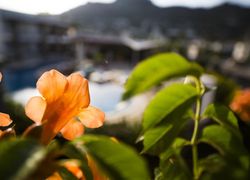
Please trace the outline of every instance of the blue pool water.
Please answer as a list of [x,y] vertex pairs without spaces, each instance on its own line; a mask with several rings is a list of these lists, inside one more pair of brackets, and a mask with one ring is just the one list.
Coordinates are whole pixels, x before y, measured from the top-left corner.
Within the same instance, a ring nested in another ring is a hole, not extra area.
[[[3,71],[3,82],[2,82],[6,91],[10,93],[17,102],[19,102],[24,105],[28,100],[30,97],[34,96],[39,95],[38,91],[35,88],[36,82],[40,75],[38,70],[30,69],[24,69],[22,70],[9,71],[7,70]],[[101,109],[106,112],[109,112],[114,110],[116,105],[120,101],[123,90],[123,87],[119,85],[111,83],[99,84],[90,81],[89,85],[91,100],[91,105],[95,106]]]
[[[122,87],[115,84],[110,83],[104,84],[99,84],[90,82],[89,85],[90,93],[91,105],[92,105],[99,108],[100,109],[105,112],[111,112],[115,110],[116,106],[120,100],[122,95],[123,89]],[[36,89],[35,87],[30,87],[15,91],[11,93],[14,100],[24,105],[27,103],[27,102],[31,97],[39,95],[39,93]]]

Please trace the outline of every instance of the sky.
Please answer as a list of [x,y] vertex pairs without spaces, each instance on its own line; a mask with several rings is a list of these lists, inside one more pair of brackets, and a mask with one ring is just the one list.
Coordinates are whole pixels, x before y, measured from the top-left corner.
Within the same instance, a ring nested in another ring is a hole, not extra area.
[[[110,3],[116,1],[114,0],[0,0],[0,8],[19,12],[31,14],[46,13],[55,14],[59,14],[68,10],[87,3],[88,2],[95,2]],[[224,2],[230,2],[232,3],[250,7],[250,0],[152,0],[153,3],[158,6],[163,7],[177,6],[196,7],[202,7],[207,8],[215,6],[220,4]]]

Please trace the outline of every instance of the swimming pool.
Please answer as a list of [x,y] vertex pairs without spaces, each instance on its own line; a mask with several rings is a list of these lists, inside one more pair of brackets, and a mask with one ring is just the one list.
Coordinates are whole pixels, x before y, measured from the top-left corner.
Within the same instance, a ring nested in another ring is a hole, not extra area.
[[[113,83],[97,84],[99,83],[90,82],[89,85],[91,104],[92,105],[99,108],[100,109],[105,112],[110,112],[115,111],[116,107],[120,100],[123,92],[123,87],[119,85]],[[11,94],[11,98],[12,96],[13,100],[24,105],[27,103],[27,102],[31,97],[39,95],[39,93],[36,88],[30,87],[28,87],[23,89],[15,91]]]

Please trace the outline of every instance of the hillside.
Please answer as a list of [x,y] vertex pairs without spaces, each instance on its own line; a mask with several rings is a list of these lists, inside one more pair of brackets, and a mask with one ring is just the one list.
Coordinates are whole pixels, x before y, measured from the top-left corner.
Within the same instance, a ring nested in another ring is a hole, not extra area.
[[72,23],[90,31],[110,32],[115,33],[120,33],[123,31],[128,31],[137,34],[141,33],[146,35],[156,29],[164,35],[167,35],[176,33],[181,34],[189,32],[198,36],[214,39],[240,39],[250,35],[250,25],[248,22],[250,18],[250,9],[230,4],[226,4],[210,9],[194,9],[179,7],[160,8],[154,5],[148,0],[118,0],[111,4],[91,3],[78,7],[62,14],[60,17]]

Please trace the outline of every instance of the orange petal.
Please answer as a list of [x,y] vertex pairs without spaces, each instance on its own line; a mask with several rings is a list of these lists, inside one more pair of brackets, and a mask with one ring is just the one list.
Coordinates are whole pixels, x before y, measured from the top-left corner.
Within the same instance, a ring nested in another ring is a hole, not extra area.
[[84,131],[84,127],[82,123],[74,119],[72,119],[61,131],[62,134],[64,138],[68,140],[72,140],[82,135]]
[[68,83],[67,90],[66,88],[65,95],[65,101],[69,102],[69,108],[75,108],[78,110],[81,108],[86,107],[89,105],[90,101],[90,97],[89,92],[88,83],[87,79],[86,79],[78,73],[74,73],[67,77]]
[[0,71],[0,83],[2,79],[2,73]]
[[27,116],[35,122],[37,123],[41,123],[43,117],[46,109],[46,104],[45,100],[42,97],[38,96],[34,96],[36,97],[32,97],[28,102],[25,107],[25,112]]
[[109,178],[105,175],[104,174],[99,168],[92,158],[88,155],[87,154],[88,164],[91,170],[93,177],[94,180],[109,180]]
[[73,160],[69,160],[65,162],[64,163],[63,165],[76,177],[78,178],[76,179],[80,179],[83,178],[84,175],[83,174],[81,168],[80,170],[80,166],[78,162],[79,161]]
[[12,122],[12,120],[11,120],[9,115],[4,113],[0,113],[0,126],[9,126]]
[[89,128],[97,128],[103,125],[105,117],[105,113],[100,110],[92,106],[87,107],[89,108],[84,108],[77,116],[83,124],[85,126]]
[[45,179],[48,180],[63,180],[59,173],[57,172],[56,172],[47,178]]
[[67,84],[67,80],[65,76],[59,72],[55,70],[52,70],[45,72],[39,79],[37,82],[37,88],[42,95],[46,100],[48,103],[56,101],[64,92],[65,88]]

